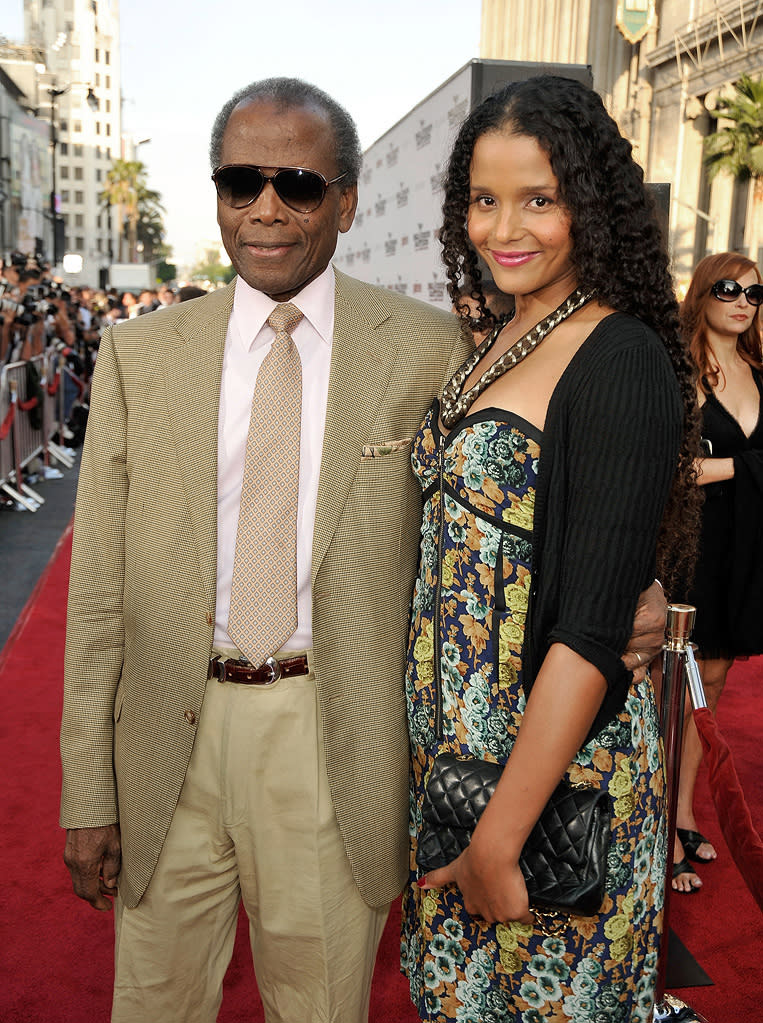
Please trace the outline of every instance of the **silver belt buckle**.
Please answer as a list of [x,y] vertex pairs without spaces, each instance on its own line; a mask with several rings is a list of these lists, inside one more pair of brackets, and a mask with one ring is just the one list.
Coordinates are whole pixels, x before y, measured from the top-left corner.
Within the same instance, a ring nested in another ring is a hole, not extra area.
[[268,657],[261,667],[261,669],[269,669],[271,674],[269,679],[259,684],[264,685],[272,685],[281,678],[282,674],[280,663],[275,657]]

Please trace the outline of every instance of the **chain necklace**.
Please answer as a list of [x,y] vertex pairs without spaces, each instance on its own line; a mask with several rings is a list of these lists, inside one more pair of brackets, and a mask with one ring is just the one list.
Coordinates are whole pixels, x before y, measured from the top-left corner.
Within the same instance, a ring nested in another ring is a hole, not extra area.
[[441,399],[441,418],[444,425],[450,429],[464,417],[478,396],[493,382],[528,356],[552,330],[593,297],[593,292],[577,288],[556,309],[515,342],[507,351],[494,361],[470,389],[462,394],[463,385],[481,359],[492,348],[505,324],[499,323],[490,334],[475,350],[444,388]]

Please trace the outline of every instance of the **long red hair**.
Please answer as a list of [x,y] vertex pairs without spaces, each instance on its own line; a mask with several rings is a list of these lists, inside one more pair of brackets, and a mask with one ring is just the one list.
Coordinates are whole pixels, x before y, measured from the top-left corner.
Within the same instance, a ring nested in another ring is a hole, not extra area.
[[[709,304],[718,301],[711,293],[711,287],[716,281],[724,279],[736,280],[750,270],[754,270],[759,284],[763,282],[760,272],[755,262],[737,252],[726,252],[705,257],[696,268],[680,312],[682,329],[698,371],[700,388],[707,394],[719,384],[720,369],[710,347],[707,335],[708,326],[706,310]],[[763,370],[763,357],[759,311],[757,307],[751,325],[737,338],[737,350],[743,359],[758,370]]]

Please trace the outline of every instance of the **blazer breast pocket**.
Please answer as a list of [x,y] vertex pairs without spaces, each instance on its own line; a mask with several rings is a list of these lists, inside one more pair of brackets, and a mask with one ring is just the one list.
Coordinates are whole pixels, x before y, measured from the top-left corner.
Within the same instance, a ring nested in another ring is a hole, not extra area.
[[396,543],[409,499],[409,492],[412,488],[419,489],[412,471],[410,459],[412,439],[404,439],[363,444],[360,461],[346,510],[359,529],[373,533],[383,522],[387,530],[393,529],[395,534],[390,538]]
[[394,455],[400,455],[410,452],[412,442],[412,438],[404,438],[406,439],[385,441],[378,444],[364,444],[362,448],[361,457],[361,461],[366,461],[378,458],[384,458]]

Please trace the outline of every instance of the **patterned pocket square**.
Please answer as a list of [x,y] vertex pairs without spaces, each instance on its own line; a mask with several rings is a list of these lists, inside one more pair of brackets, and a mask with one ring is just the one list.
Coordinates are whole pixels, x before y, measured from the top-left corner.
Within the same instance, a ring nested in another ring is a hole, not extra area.
[[369,444],[363,445],[361,459],[366,460],[374,458],[381,457],[409,448],[412,442],[411,438],[389,441],[378,444]]

